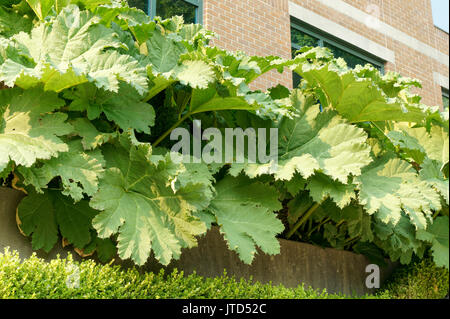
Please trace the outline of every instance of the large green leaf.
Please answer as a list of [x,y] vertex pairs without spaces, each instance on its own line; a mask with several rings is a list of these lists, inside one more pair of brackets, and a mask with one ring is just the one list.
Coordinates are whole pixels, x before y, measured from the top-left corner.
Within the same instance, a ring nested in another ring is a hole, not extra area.
[[416,230],[409,217],[402,213],[398,221],[395,225],[391,223],[386,223],[380,220],[375,216],[373,225],[375,236],[374,243],[385,251],[389,256],[392,261],[400,260],[401,264],[406,264],[410,263],[414,253],[418,255],[420,259],[423,255],[425,246],[422,241],[416,238]]
[[37,192],[42,192],[41,189],[46,188],[48,183],[54,178],[58,176],[61,178],[63,189],[62,193],[73,198],[75,201],[79,201],[83,198],[84,194],[91,196],[97,192],[98,188],[98,178],[102,175],[104,162],[101,154],[99,150],[84,153],[80,140],[75,140],[68,143],[69,151],[61,154],[56,158],[45,161],[34,167],[30,168],[19,167],[19,171],[24,178],[23,182],[27,185],[31,184],[36,188]]
[[337,66],[335,61],[325,63],[307,63],[302,57],[299,64],[294,68],[296,72],[308,81],[308,86],[318,88],[323,94],[327,105],[337,110],[340,114],[351,122],[380,121],[391,120],[405,122],[422,122],[425,116],[421,109],[416,106],[404,103],[399,99],[390,98],[370,79],[357,76],[355,71]]
[[220,90],[219,92],[215,86],[211,86],[206,89],[199,89],[193,90],[192,97],[189,110],[192,114],[210,111],[231,110],[235,109],[238,110],[256,110],[260,107],[256,104],[252,104],[246,101],[245,97],[234,94],[227,90],[227,95],[221,95]]
[[356,177],[355,181],[359,190],[359,198],[360,202],[370,214],[376,213],[377,218],[386,223],[391,223],[395,226],[400,219],[402,210],[406,212],[410,219],[412,224],[418,229],[425,229],[427,224],[427,220],[432,219],[433,211],[439,211],[441,208],[440,199],[437,193],[420,180],[417,174],[411,165],[400,159],[387,156],[378,159],[370,165],[364,168],[361,176]]
[[273,174],[277,180],[290,180],[297,171],[304,178],[308,178],[316,172],[320,172],[342,183],[347,184],[348,175],[361,175],[361,169],[372,161],[370,154],[370,147],[366,144],[367,136],[363,130],[353,125],[349,124],[333,111],[329,110],[324,112],[320,111],[319,106],[304,96],[301,91],[295,90],[291,96],[292,104],[297,110],[297,117],[291,119],[283,117],[278,126],[278,163],[258,164],[233,164],[231,172],[234,176],[243,169],[248,176],[253,177],[264,174]]
[[268,56],[264,57],[256,56],[249,56],[240,51],[236,52],[231,52],[213,47],[207,48],[207,55],[213,59],[215,63],[221,66],[225,70],[224,75],[225,79],[232,81],[236,85],[243,83],[249,84],[255,80],[260,76],[270,71],[275,69],[282,72],[285,65],[287,65],[287,61],[275,56]]
[[440,163],[441,168],[449,162],[449,137],[447,132],[442,127],[432,126],[430,132],[428,133],[426,128],[424,127],[413,128],[403,123],[399,123],[395,125],[394,129],[388,133],[388,136],[392,142],[406,152],[411,158],[419,164],[422,164],[425,156]]
[[100,117],[103,112],[106,115],[107,119],[113,122],[125,131],[131,128],[139,132],[150,133],[150,127],[154,125],[155,116],[155,112],[153,108],[150,104],[141,101],[139,96],[136,91],[128,84],[121,82],[119,88],[118,94],[112,94],[106,90],[100,89],[91,84],[84,84],[79,86],[72,91],[65,93],[65,97],[73,100],[70,106],[70,110],[75,111],[86,111],[88,119],[92,120]]
[[44,19],[49,13],[57,0],[26,0],[35,13],[37,17],[41,20],[45,20]]
[[61,3],[58,7],[62,8],[62,4],[67,3],[66,5],[71,4],[75,4],[81,7],[82,6],[88,9],[92,10],[98,7],[98,6],[107,5],[114,5],[114,2],[120,2],[117,0],[55,0],[57,4],[58,2]]
[[147,60],[152,66],[152,71],[158,74],[163,74],[168,72],[172,72],[178,64],[181,54],[186,51],[186,50],[183,44],[170,37],[163,35],[161,30],[157,29],[153,34],[149,41],[146,42],[146,46],[148,53]]
[[273,255],[280,253],[280,248],[279,243],[275,236],[283,231],[283,225],[273,212],[283,208],[278,200],[278,194],[274,188],[251,180],[249,178],[241,176],[236,178],[228,176],[216,185],[217,196],[212,201],[208,210],[215,215],[217,221],[230,249],[237,252],[241,260],[250,265],[256,253],[256,246],[260,247],[263,252]]
[[131,32],[138,43],[140,45],[144,43],[152,36],[156,26],[156,22],[143,11],[139,9],[135,8],[117,6],[112,8],[105,6],[100,6],[95,9],[95,13],[102,18],[102,22],[107,25],[109,25],[113,22],[119,25],[122,29],[131,31]]
[[417,233],[417,238],[431,243],[433,247],[431,248],[434,260],[437,266],[441,267],[445,267],[449,269],[449,216],[441,216],[436,218],[431,226],[426,230],[419,230]]
[[342,219],[346,221],[348,231],[350,238],[354,238],[359,236],[361,241],[366,242],[373,242],[374,236],[371,223],[372,223],[372,217],[360,206],[350,206],[343,209],[341,213]]
[[437,161],[426,159],[422,165],[422,169],[420,171],[420,175],[421,179],[427,182],[428,184],[433,186],[444,198],[448,206],[449,203],[449,182],[448,177],[446,178],[442,172],[440,163]]
[[32,191],[20,203],[18,207],[18,216],[21,222],[20,227],[25,234],[32,237],[32,244],[34,250],[43,249],[48,252],[52,249],[57,242],[59,233],[77,248],[82,248],[91,241],[91,236],[90,232],[92,219],[97,212],[90,208],[87,201],[81,201],[75,204],[68,198],[64,196],[58,191],[51,190],[47,190],[42,194],[38,194]]
[[[68,6],[63,9],[60,14],[48,23],[43,23],[33,29],[30,35],[22,33],[14,37],[17,47],[0,67],[0,80],[10,87],[16,85],[26,89],[40,83],[44,83],[46,90],[58,91],[86,82],[92,82],[100,88],[115,92],[119,90],[119,80],[126,81],[142,95],[146,92],[148,88],[145,68],[138,65],[138,61],[128,55],[122,54],[113,49],[124,47],[115,31],[100,24],[100,18],[87,11],[80,11],[77,6]],[[17,60],[16,55],[26,56],[32,61],[26,64]]]
[[91,10],[99,6],[106,4],[111,4],[112,0],[26,0],[26,1],[40,20],[44,20],[52,11],[53,9],[58,13],[65,7],[71,4],[75,4],[78,6],[86,8]]
[[92,150],[114,139],[118,136],[117,132],[108,133],[100,132],[88,119],[82,118],[78,118],[71,122],[72,126],[73,125],[75,133],[82,138],[81,142],[83,146],[84,150]]
[[210,61],[203,54],[199,54],[182,58],[182,54],[186,52],[187,50],[183,42],[177,41],[175,37],[163,33],[158,27],[153,33],[151,38],[146,43],[145,58],[141,59],[141,64],[146,65],[150,78],[150,91],[147,97],[149,99],[166,88],[173,83],[177,81],[185,85],[200,89],[206,89],[208,85],[216,80],[216,75]]
[[125,178],[119,169],[115,168],[107,169],[105,176],[100,185],[100,191],[91,201],[91,206],[104,211],[97,216],[94,221],[94,226],[97,230],[101,238],[107,238],[115,233],[120,232],[118,239],[118,250],[120,257],[126,259],[131,257],[136,264],[143,265],[151,254],[149,253],[153,250],[157,259],[163,264],[168,264],[172,259],[179,256],[181,247],[174,234],[169,230],[159,206],[151,200],[147,200],[145,196],[141,197],[139,193],[127,191]]
[[33,165],[37,159],[49,159],[52,157],[57,156],[59,152],[68,152],[68,147],[58,136],[69,134],[73,130],[72,126],[66,123],[67,115],[62,113],[49,113],[64,105],[64,101],[58,98],[55,93],[45,92],[38,88],[24,91],[18,90],[9,91],[15,93],[13,96],[1,95],[0,105],[6,107],[3,113],[0,124],[0,172],[4,169],[11,159],[18,165],[29,167]]
[[212,82],[216,79],[214,71],[212,67],[202,60],[187,60],[182,62],[182,64],[175,69],[177,79],[179,80],[181,84],[191,86],[189,87],[203,89],[208,87],[208,84]]
[[148,144],[133,145],[126,137],[121,137],[120,145],[110,146],[105,146],[104,152],[108,168],[104,177],[100,182],[99,191],[91,201],[91,206],[102,211],[94,220],[93,224],[101,238],[106,238],[118,232],[118,248],[119,256],[124,259],[131,258],[139,265],[144,264],[153,250],[155,257],[165,266],[174,258],[179,258],[181,247],[193,247],[196,243],[195,236],[206,232],[206,225],[193,216],[192,213],[206,208],[212,195],[209,185],[205,185],[201,181],[196,183],[188,183],[175,190],[171,187],[171,182],[175,182],[176,177],[186,169],[182,165],[172,162],[170,155],[152,155],[151,149]]
[[429,133],[425,127],[411,127],[405,124],[399,123],[394,125],[394,130],[390,131],[387,135],[394,145],[399,147],[407,159],[415,162],[421,166],[420,175],[421,179],[425,181],[431,186],[435,188],[445,199],[448,205],[449,200],[448,181],[448,176],[445,176],[443,171],[449,160],[449,137],[444,128],[432,125]]
[[25,32],[30,32],[32,25],[32,21],[31,19],[20,14],[20,13],[8,8],[0,7],[0,36],[9,37],[22,31]]
[[314,200],[315,202],[320,203],[324,201],[325,199],[330,198],[335,202],[338,207],[343,208],[351,203],[352,200],[356,198],[355,187],[353,184],[343,184],[337,181],[333,181],[332,179],[327,176],[323,174],[314,174],[308,181],[306,188],[310,191],[310,195]]

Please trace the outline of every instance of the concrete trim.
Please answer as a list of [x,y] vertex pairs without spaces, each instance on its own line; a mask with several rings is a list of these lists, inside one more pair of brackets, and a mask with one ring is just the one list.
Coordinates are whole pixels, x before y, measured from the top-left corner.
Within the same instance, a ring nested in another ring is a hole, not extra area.
[[434,59],[445,66],[449,66],[449,56],[421,41],[383,22],[375,17],[341,0],[335,0],[331,1],[327,0],[314,0],[326,6],[327,6],[340,13],[344,14],[376,31],[397,41],[429,57]]
[[294,17],[319,29],[330,34],[335,37],[343,40],[371,54],[389,62],[395,63],[395,53],[387,48],[344,27],[343,26],[298,5],[289,1],[289,14]]
[[442,87],[448,90],[449,90],[449,78],[437,72],[433,72],[433,75],[434,83],[437,84]]

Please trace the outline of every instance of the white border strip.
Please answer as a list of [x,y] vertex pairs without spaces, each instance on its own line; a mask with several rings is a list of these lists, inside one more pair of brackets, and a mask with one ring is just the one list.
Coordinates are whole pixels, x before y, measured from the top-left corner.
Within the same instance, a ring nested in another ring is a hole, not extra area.
[[433,72],[433,76],[435,84],[437,84],[442,87],[448,90],[449,90],[449,78],[437,72]]
[[[370,27],[382,34],[400,42],[405,45],[434,59],[445,66],[449,66],[449,56],[409,35],[381,21],[374,16],[367,13],[341,0],[314,0],[320,3],[331,8],[336,11],[346,15],[357,21]],[[373,6],[367,8],[373,10]]]
[[302,21],[345,41],[386,61],[395,63],[395,53],[387,48],[348,29],[343,26],[298,5],[289,1],[289,14],[294,17]]

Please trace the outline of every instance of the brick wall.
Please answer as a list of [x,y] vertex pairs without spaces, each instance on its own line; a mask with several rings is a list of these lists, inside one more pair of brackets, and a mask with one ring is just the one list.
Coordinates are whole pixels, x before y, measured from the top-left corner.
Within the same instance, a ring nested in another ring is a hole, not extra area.
[[[225,49],[234,51],[237,50],[244,51],[250,55],[255,55],[266,56],[273,55],[285,58],[290,58],[291,53],[290,34],[290,20],[287,0],[204,0],[204,23],[207,28],[218,34],[218,39],[214,39],[214,44]],[[265,89],[276,85],[280,83],[286,86],[292,86],[292,78],[290,72],[284,72],[282,75],[275,71],[271,72],[259,78],[254,84],[254,88]]]
[[[213,42],[217,45],[230,50],[242,50],[251,55],[276,55],[286,58],[290,58],[290,31],[289,0],[204,0],[204,23],[207,28],[216,32],[220,37]],[[385,66],[386,71],[392,70],[400,73],[405,76],[417,78],[422,81],[423,88],[417,91],[423,98],[423,102],[430,105],[442,105],[441,87],[435,82],[433,74],[438,73],[449,78],[449,67],[418,51],[393,38],[391,34],[385,34],[369,27],[346,14],[338,12],[327,5],[317,0],[290,0],[290,1],[318,14],[391,50],[395,53],[395,63],[388,62]],[[381,21],[447,55],[449,54],[449,34],[435,27],[433,21],[430,0],[343,0],[361,11],[367,12],[377,10]],[[290,71],[283,74],[272,72],[258,79],[254,88],[266,89],[279,83],[290,87],[292,82]]]

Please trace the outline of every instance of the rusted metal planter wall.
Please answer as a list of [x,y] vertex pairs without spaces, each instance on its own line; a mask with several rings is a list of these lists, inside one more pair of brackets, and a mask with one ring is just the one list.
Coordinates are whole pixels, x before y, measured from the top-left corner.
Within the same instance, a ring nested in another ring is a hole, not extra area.
[[[368,289],[365,284],[367,276],[366,268],[370,263],[366,257],[349,252],[333,249],[325,249],[308,244],[284,240],[280,240],[281,248],[281,254],[274,256],[268,256],[259,251],[251,266],[243,264],[239,259],[236,253],[228,249],[224,240],[217,228],[213,228],[206,236],[200,238],[198,247],[184,250],[179,261],[175,261],[165,268],[169,271],[175,268],[182,270],[187,274],[194,272],[205,277],[213,277],[222,275],[225,269],[228,275],[233,275],[237,278],[250,278],[263,283],[283,284],[287,287],[297,287],[300,283],[318,289],[325,289],[332,293],[356,294],[373,293],[373,289]],[[12,250],[17,250],[22,258],[29,257],[32,253],[30,241],[19,233],[15,219],[16,206],[24,194],[11,189],[0,188],[0,252],[8,245]],[[39,256],[48,260],[54,258],[58,253],[64,258],[69,250],[64,249],[59,245],[49,255],[39,251]],[[163,267],[152,258],[141,268],[145,271],[158,271]],[[381,268],[381,282],[388,277],[394,266],[390,264],[385,268]],[[131,262],[118,260],[119,263],[129,267]]]
[[[188,274],[194,272],[205,277],[211,277],[221,275],[225,268],[228,275],[233,275],[237,278],[248,278],[252,277],[254,281],[265,283],[282,284],[287,287],[296,287],[302,283],[317,289],[327,289],[327,292],[362,295],[366,293],[374,293],[374,289],[368,289],[365,284],[367,276],[366,269],[367,265],[371,264],[366,257],[351,252],[328,248],[321,248],[313,245],[280,239],[281,253],[274,256],[265,255],[259,250],[251,266],[246,265],[241,262],[235,252],[229,250],[222,236],[217,228],[213,228],[206,236],[200,239],[198,247],[183,250],[181,258],[168,266],[169,270],[174,268],[181,269]],[[390,274],[395,266],[390,262],[387,267],[381,269],[381,284]],[[157,271],[162,268],[154,260],[144,266],[147,271]]]

